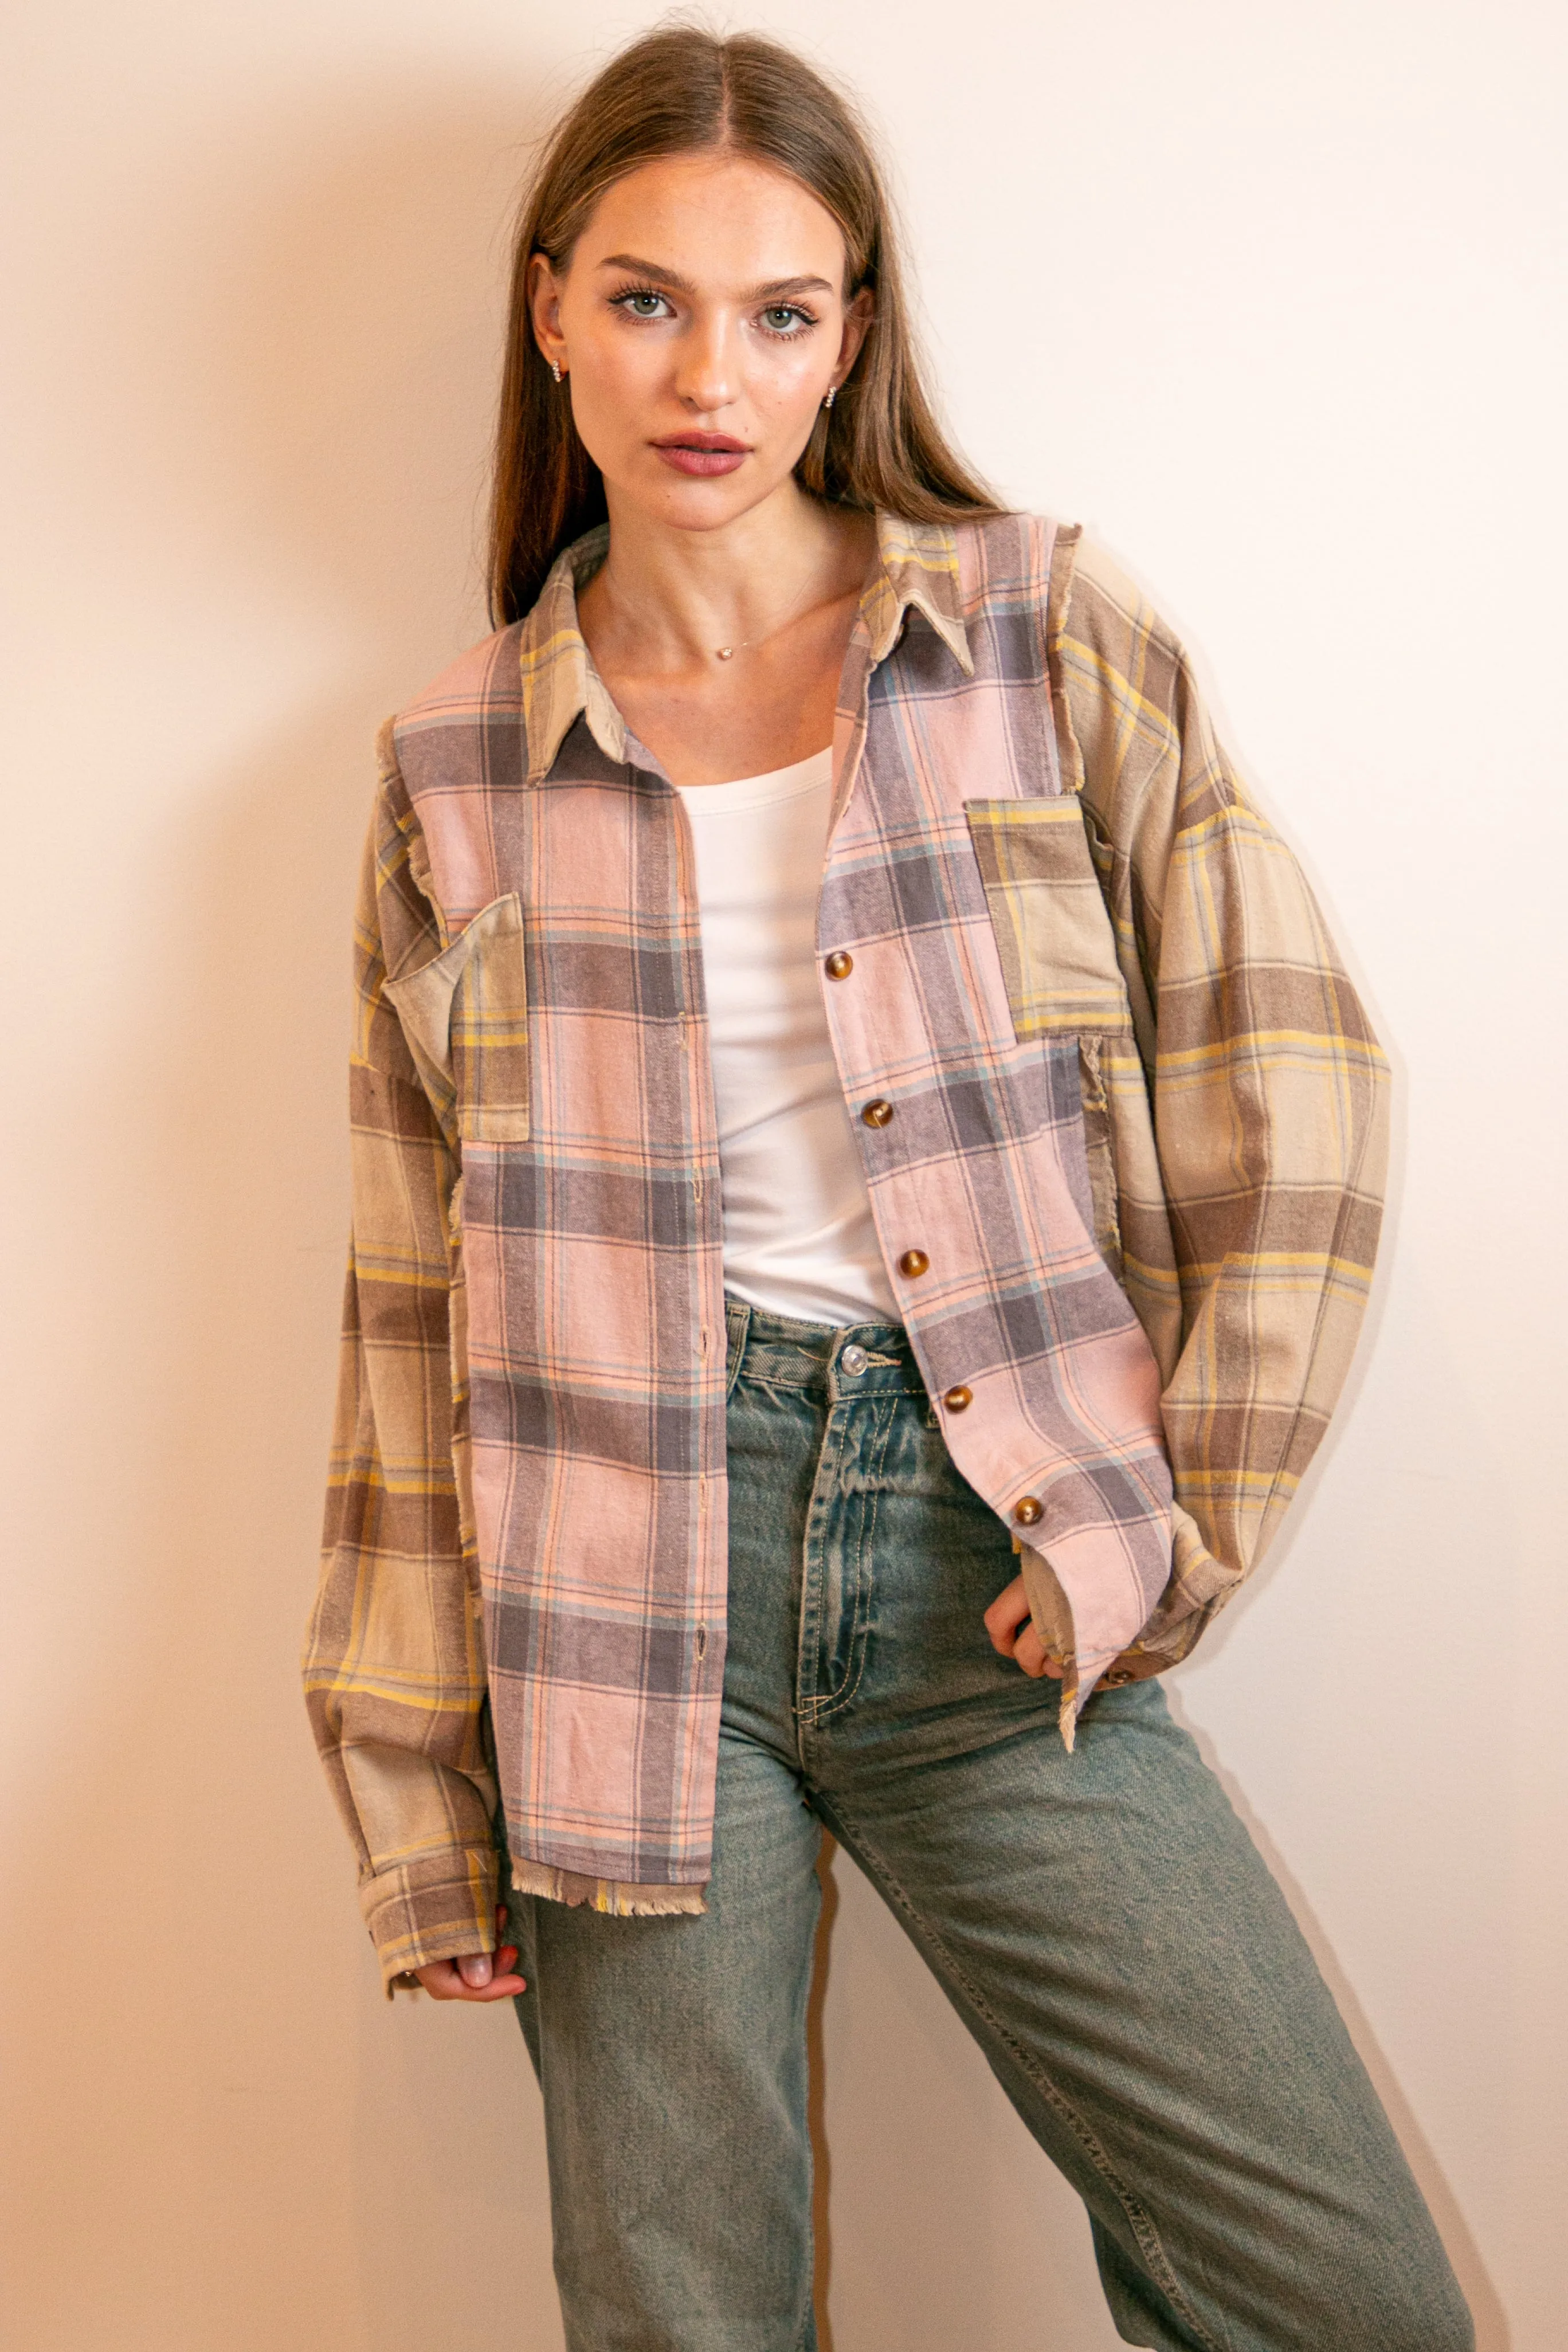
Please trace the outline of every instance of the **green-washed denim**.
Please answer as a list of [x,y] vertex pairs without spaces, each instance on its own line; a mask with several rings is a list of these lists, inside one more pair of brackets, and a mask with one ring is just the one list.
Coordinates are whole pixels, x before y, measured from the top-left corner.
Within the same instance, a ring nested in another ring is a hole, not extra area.
[[901,1329],[874,1323],[832,1332],[730,1304],[731,1587],[714,1871],[705,1916],[623,1919],[513,1895],[513,1929],[530,1990],[517,2002],[545,2101],[558,2279],[570,2352],[810,2352],[812,2261],[805,2016],[819,1895],[815,1865],[825,1824],[868,1875],[924,1956],[1034,2137],[1086,2201],[1110,2312],[1126,2341],[1168,2352],[1468,2352],[1471,2323],[1433,2224],[1313,1959],[1247,1832],[1152,1680],[1095,1696],[1069,1757],[1056,1734],[1057,1685],[1030,1680],[991,1650],[981,1615],[1016,1570],[1007,1534],[952,1468]]

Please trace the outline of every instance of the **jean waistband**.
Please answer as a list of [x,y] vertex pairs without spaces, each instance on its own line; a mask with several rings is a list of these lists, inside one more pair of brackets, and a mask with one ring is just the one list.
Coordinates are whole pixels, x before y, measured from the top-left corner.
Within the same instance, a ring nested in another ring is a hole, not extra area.
[[742,1375],[774,1385],[817,1391],[835,1398],[878,1391],[923,1396],[926,1392],[903,1325],[873,1319],[839,1327],[823,1326],[764,1311],[727,1295],[728,1388]]

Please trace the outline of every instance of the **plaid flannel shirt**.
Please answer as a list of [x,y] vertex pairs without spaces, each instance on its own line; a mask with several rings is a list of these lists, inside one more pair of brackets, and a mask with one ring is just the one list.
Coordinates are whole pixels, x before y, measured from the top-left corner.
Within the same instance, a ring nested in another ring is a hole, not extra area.
[[[886,1263],[929,1391],[972,1398],[942,1416],[954,1462],[1012,1531],[1037,1623],[1068,1662],[1061,1717],[1067,1740],[1096,1683],[1157,1672],[1182,1656],[1264,1553],[1342,1388],[1371,1277],[1385,1143],[1386,1066],[1295,860],[1246,799],[1215,741],[1180,647],[1131,586],[1068,530],[1023,516],[947,529],[886,518],[845,664],[817,942],[851,966],[823,995]],[[531,614],[466,656],[387,729],[358,923],[359,1024],[353,1062],[353,1232],[323,1573],[304,1662],[315,1733],[359,1853],[363,1906],[387,1975],[492,1945],[498,1792],[521,1888],[626,1913],[700,1909],[708,1872],[724,1641],[726,1564],[722,1209],[690,837],[679,797],[616,712],[576,627],[575,592],[604,555],[602,530],[562,556]]]

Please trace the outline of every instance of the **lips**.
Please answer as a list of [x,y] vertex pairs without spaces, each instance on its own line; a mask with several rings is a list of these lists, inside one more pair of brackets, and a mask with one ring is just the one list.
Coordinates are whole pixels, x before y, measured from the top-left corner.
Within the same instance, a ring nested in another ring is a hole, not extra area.
[[747,445],[729,436],[691,431],[657,440],[651,445],[658,457],[674,469],[689,476],[709,477],[732,473],[750,453]]

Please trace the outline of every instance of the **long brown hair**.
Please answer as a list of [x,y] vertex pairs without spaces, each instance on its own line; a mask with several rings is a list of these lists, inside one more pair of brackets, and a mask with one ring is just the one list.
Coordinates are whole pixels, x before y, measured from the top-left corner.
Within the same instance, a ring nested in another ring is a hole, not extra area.
[[827,501],[924,522],[999,512],[995,500],[944,439],[921,381],[887,195],[868,134],[850,101],[790,49],[755,34],[723,37],[679,23],[656,29],[622,49],[585,89],[553,131],[524,201],[515,244],[508,340],[498,427],[491,524],[491,620],[509,623],[528,611],[559,551],[606,515],[603,479],[573,425],[569,398],[555,385],[534,338],[526,278],[535,252],[563,269],[595,204],[611,184],[653,159],[716,150],[753,158],[787,173],[816,196],[840,226],[847,251],[846,298],[869,288],[876,302],[873,326],[831,412],[821,413],[795,473],[806,491]]

